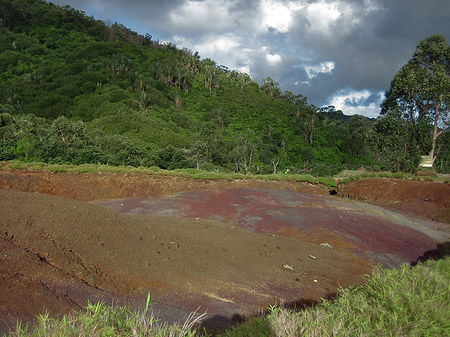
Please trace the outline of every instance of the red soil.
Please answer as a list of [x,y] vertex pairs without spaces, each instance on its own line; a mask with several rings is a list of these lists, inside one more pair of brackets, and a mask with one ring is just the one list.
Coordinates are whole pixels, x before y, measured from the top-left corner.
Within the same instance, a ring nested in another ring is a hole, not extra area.
[[[139,197],[158,197],[186,191],[217,191],[248,188],[297,192],[324,196],[329,193],[324,187],[305,183],[248,180],[226,181],[205,181],[171,177],[143,175],[53,173],[9,170],[2,168],[0,175],[0,332],[13,328],[17,318],[32,323],[35,316],[48,310],[54,315],[85,307],[88,300],[95,302],[99,300],[140,307],[149,291],[157,303],[153,307],[167,321],[182,321],[189,311],[201,306],[200,311],[209,310],[209,325],[222,324],[236,315],[247,315],[279,302],[301,304],[314,302],[335,293],[338,286],[362,284],[363,279],[359,276],[370,272],[374,261],[352,253],[348,241],[334,231],[319,229],[308,235],[290,227],[284,227],[274,234],[251,232],[227,222],[167,216],[121,214],[81,201]],[[438,190],[425,205],[438,204],[435,208],[412,208],[414,215],[422,217],[438,214],[447,214],[449,207],[449,185],[413,182],[425,192]],[[340,193],[362,198],[363,194],[354,194],[358,187],[349,184],[353,189],[340,188]],[[334,239],[334,248],[318,245],[325,239]],[[402,200],[403,194],[395,194],[397,190],[393,188],[389,200]],[[409,203],[424,202],[422,194],[409,199]],[[433,246],[437,240],[424,237],[427,247]],[[387,199],[382,199],[385,207],[396,208],[399,203],[388,204]],[[412,182],[396,180],[397,185],[406,185]],[[371,201],[373,197],[369,188],[367,199]],[[376,180],[371,186],[376,189]]]
[[402,213],[406,215],[411,216],[429,219],[450,224],[450,185],[445,183],[396,179],[384,179],[376,178],[374,179],[363,179],[350,182],[340,186],[339,195],[348,197],[352,199],[376,205]]

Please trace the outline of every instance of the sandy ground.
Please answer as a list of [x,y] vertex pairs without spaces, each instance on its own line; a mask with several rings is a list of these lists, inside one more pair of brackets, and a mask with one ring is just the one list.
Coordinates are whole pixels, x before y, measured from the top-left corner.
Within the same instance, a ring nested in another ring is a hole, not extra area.
[[[337,287],[362,284],[362,275],[369,273],[375,262],[373,254],[365,255],[349,246],[343,237],[352,235],[327,226],[315,231],[309,228],[310,235],[297,229],[287,235],[285,230],[254,230],[223,218],[212,219],[197,213],[166,216],[151,214],[123,214],[85,201],[125,198],[169,200],[173,194],[184,193],[248,191],[276,191],[277,195],[308,196],[315,199],[315,209],[333,211],[333,203],[347,201],[326,196],[328,192],[324,187],[303,183],[242,180],[238,181],[200,181],[189,179],[140,175],[52,173],[19,171],[3,169],[0,173],[0,332],[15,327],[16,318],[33,323],[35,315],[48,310],[54,315],[85,307],[88,300],[142,307],[148,292],[152,295],[154,311],[165,321],[182,321],[191,310],[208,311],[205,326],[219,329],[246,315],[256,313],[271,304],[308,305],[335,294]],[[407,190],[409,210],[396,200],[406,200],[400,193],[390,192],[390,201],[377,197],[378,205],[412,215],[418,219],[435,218],[437,214],[448,214],[450,187],[445,184],[412,182],[417,184]],[[428,231],[406,227],[409,238],[414,237],[421,244],[412,246],[398,234],[398,240],[407,244],[417,257],[434,248],[447,231],[444,223],[426,222]],[[358,191],[356,186],[340,188],[339,194],[372,203],[375,184],[371,182],[372,189]],[[377,221],[377,225],[394,230],[395,224]],[[396,180],[387,185],[408,185],[409,181]],[[417,187],[423,190],[413,198],[409,196]],[[289,209],[305,207],[297,203]],[[415,202],[426,207],[411,207]],[[427,235],[430,230],[440,235]],[[380,185],[390,181],[379,179]],[[319,243],[331,243],[332,248]],[[402,260],[413,256],[405,255]]]

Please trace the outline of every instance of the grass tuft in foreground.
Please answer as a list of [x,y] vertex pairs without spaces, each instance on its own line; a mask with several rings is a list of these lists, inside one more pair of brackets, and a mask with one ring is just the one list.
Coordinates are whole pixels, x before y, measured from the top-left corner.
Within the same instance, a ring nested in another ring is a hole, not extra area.
[[[234,337],[247,336],[313,336],[317,337],[334,336],[450,336],[450,256],[440,260],[430,260],[413,267],[406,264],[397,269],[385,270],[377,267],[364,285],[340,290],[339,296],[333,300],[326,300],[312,308],[298,312],[277,307],[270,307],[268,315],[253,318],[234,328],[224,332],[222,336]],[[86,312],[67,316],[60,319],[50,319],[48,315],[40,316],[40,325],[30,333],[18,326],[17,330],[11,335],[16,337],[74,336],[196,336],[195,324],[198,320],[192,315],[183,326],[171,326],[158,324],[154,317],[147,313],[149,298],[144,312],[133,312],[126,307],[112,308],[101,304],[89,305]]]
[[145,310],[141,312],[136,312],[125,306],[119,307],[113,307],[107,306],[102,303],[94,304],[89,303],[85,312],[66,315],[59,319],[50,318],[48,314],[38,316],[39,324],[33,331],[28,331],[27,327],[23,328],[19,322],[16,329],[10,336],[17,337],[93,337],[113,336],[122,337],[128,336],[151,337],[161,337],[165,336],[178,337],[192,337],[197,335],[197,330],[195,326],[204,315],[198,315],[194,312],[187,319],[183,326],[162,324],[157,320],[153,314],[148,311],[150,296],[148,296]]
[[362,286],[340,290],[339,296],[333,300],[325,300],[320,305],[300,312],[279,308],[270,308],[269,316],[256,318],[225,333],[226,336],[359,336],[450,336],[450,257],[436,261],[428,261],[413,267],[406,264],[397,269],[390,270],[376,269],[366,283]]

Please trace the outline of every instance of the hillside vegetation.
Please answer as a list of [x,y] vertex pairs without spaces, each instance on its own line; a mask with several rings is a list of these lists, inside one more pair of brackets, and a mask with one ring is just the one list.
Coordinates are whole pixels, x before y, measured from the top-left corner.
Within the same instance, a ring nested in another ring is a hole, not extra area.
[[[195,52],[152,40],[152,35],[141,36],[116,22],[110,26],[68,6],[62,7],[40,0],[0,0],[0,139],[0,160],[40,161],[49,163],[96,164],[143,166],[156,166],[163,169],[198,168],[206,170],[262,174],[282,172],[332,175],[342,170],[363,167],[387,170],[416,170],[410,159],[394,162],[389,156],[399,158],[398,151],[385,144],[387,134],[392,135],[392,123],[380,123],[358,115],[350,117],[330,106],[320,108],[310,104],[305,96],[281,90],[274,79],[266,78],[258,85],[249,75],[232,70],[209,59],[203,59]],[[442,151],[437,160],[439,171],[449,171],[448,152]],[[431,134],[424,139],[423,154],[427,154],[431,145]]]

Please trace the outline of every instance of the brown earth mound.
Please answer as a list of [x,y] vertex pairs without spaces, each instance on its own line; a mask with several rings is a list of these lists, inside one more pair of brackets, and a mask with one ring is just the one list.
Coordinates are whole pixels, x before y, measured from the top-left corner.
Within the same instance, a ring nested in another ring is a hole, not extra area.
[[1,219],[0,263],[1,287],[0,316],[10,327],[14,327],[16,318],[29,320],[34,315],[49,310],[54,314],[86,306],[88,299],[93,300],[112,294],[125,295],[143,299],[151,292],[153,300],[188,311],[198,309],[229,318],[236,314],[248,314],[273,303],[300,301],[316,301],[325,296],[335,293],[338,285],[346,286],[361,283],[360,275],[369,272],[370,265],[349,255],[325,247],[280,236],[272,236],[248,232],[212,221],[201,221],[164,217],[122,215],[96,206],[59,197],[0,189]]
[[339,186],[339,195],[341,196],[376,205],[402,213],[411,216],[429,219],[450,224],[450,185],[445,183],[396,179],[386,179],[376,178],[374,179],[362,179],[350,182]]
[[295,191],[320,195],[327,195],[328,191],[324,186],[307,183],[301,183],[289,181],[267,181],[246,179],[242,180],[237,179],[232,181],[220,180],[203,180],[178,177],[136,174],[82,173],[55,173],[36,171],[29,171],[9,170],[4,168],[0,170],[0,188],[12,189],[22,191],[62,196],[81,201],[91,201],[96,200],[141,197],[155,197],[187,191],[200,190],[218,190],[248,187]]
[[[303,305],[334,294],[338,286],[345,286],[363,283],[362,275],[371,271],[372,263],[344,249],[334,249],[309,242],[303,238],[252,232],[218,221],[161,216],[120,214],[82,201],[122,198],[162,196],[185,191],[201,190],[206,191],[248,187],[301,192],[323,195],[329,194],[324,187],[305,183],[246,180],[234,181],[202,181],[180,178],[143,175],[52,173],[18,171],[3,169],[0,174],[0,331],[14,327],[17,318],[31,323],[36,315],[49,310],[52,314],[65,313],[85,307],[88,300],[95,302],[99,300],[140,307],[149,291],[155,303],[153,307],[162,319],[168,321],[182,321],[191,310],[209,311],[207,326],[231,321],[235,315],[247,315],[263,309],[269,304],[285,302]],[[449,209],[448,198],[443,198],[440,207]]]

